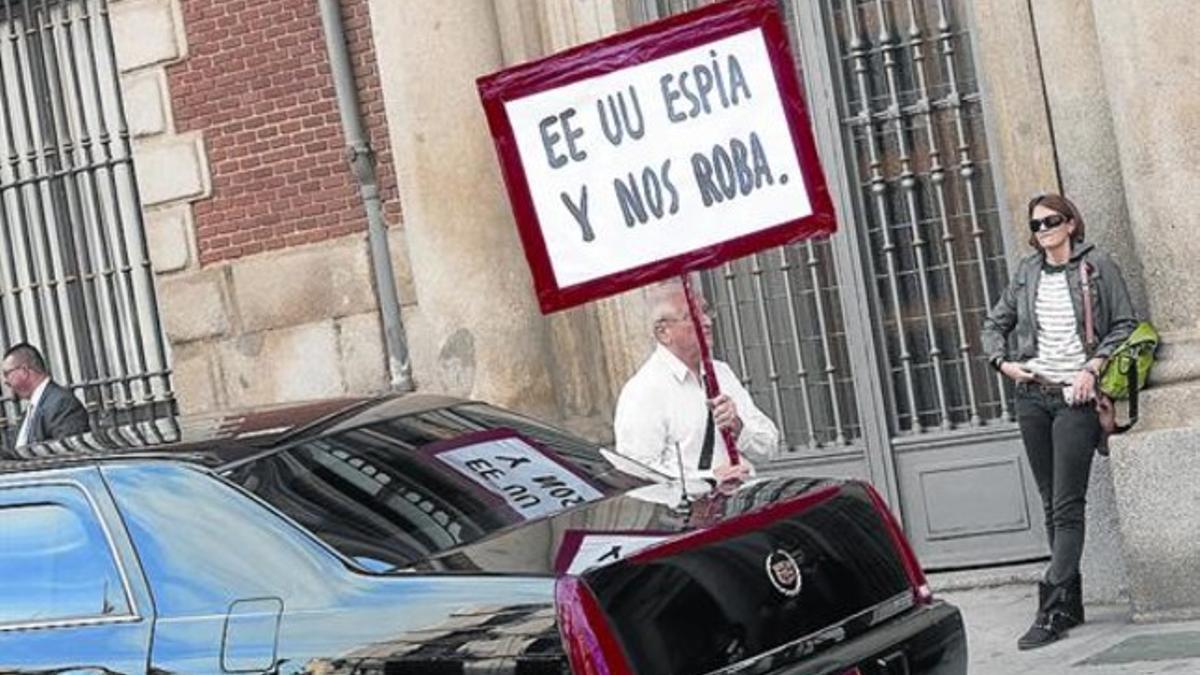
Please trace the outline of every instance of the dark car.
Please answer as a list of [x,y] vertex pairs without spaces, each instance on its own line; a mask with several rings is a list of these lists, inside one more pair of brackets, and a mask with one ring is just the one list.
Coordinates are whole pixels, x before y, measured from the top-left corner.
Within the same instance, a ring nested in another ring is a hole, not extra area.
[[484,404],[413,395],[292,406],[245,414],[156,422],[30,448],[0,467],[0,671],[38,673],[512,673],[517,674],[616,673],[964,673],[967,659],[963,624],[958,609],[933,597],[916,559],[879,495],[861,482],[794,478],[755,479],[722,491],[641,479],[617,469],[596,446],[541,424]]

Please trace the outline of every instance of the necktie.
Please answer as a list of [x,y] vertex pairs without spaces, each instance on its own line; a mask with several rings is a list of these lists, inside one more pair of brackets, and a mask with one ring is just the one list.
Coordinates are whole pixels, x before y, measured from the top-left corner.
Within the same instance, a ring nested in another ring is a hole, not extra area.
[[711,468],[712,462],[713,451],[715,440],[715,428],[714,419],[710,408],[707,413],[707,418],[705,432],[702,445],[698,468],[701,470],[707,470]]

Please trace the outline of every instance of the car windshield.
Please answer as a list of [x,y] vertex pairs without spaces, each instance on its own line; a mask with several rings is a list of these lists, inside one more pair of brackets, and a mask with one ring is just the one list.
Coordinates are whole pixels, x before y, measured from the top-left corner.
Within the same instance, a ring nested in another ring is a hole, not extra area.
[[556,429],[483,404],[468,404],[390,419],[303,442],[228,470],[224,475],[287,514],[366,570],[380,572],[399,568],[454,547],[473,542],[501,529],[552,514],[641,485],[640,481],[615,470],[600,454],[597,446]]

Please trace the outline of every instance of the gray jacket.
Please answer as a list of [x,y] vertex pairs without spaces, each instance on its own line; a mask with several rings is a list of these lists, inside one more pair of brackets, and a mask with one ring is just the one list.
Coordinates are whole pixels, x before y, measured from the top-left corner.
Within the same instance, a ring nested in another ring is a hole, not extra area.
[[[1106,358],[1136,329],[1137,322],[1121,271],[1111,257],[1095,248],[1093,244],[1083,243],[1073,250],[1066,273],[1075,314],[1078,336],[1090,358],[1098,356]],[[983,349],[990,363],[996,366],[1002,361],[1023,361],[1037,356],[1037,325],[1035,304],[1044,257],[1042,252],[1038,251],[1022,259],[999,300],[984,320],[982,336]],[[1080,261],[1088,263],[1096,346],[1088,345],[1086,340],[1080,274]],[[1008,339],[1011,333],[1016,335],[1010,348]]]

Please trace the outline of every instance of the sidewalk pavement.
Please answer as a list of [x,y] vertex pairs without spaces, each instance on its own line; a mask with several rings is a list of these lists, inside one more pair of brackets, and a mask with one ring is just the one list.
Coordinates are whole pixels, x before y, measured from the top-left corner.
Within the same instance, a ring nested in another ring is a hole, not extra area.
[[935,595],[959,606],[967,626],[970,675],[1014,675],[1026,673],[1075,675],[1162,674],[1185,675],[1200,674],[1200,621],[1141,624],[1132,623],[1128,605],[1085,605],[1087,623],[1071,630],[1066,638],[1040,649],[1020,652],[1016,646],[1017,638],[1030,626],[1036,606],[1036,578],[1044,564],[1037,564],[976,573],[936,573],[928,576]]

